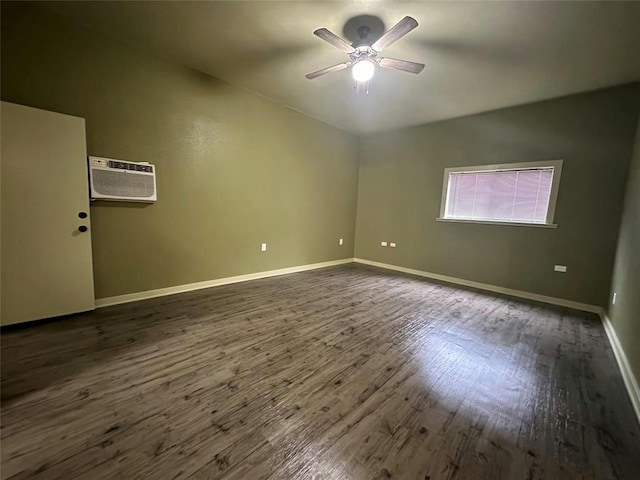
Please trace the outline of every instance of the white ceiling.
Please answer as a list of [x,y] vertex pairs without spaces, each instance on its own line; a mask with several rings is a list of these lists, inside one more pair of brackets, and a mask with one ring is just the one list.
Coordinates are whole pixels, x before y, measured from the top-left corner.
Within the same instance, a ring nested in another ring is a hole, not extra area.
[[[640,80],[640,2],[395,2],[372,1],[332,2],[325,1],[113,2],[47,2],[42,5],[84,24],[106,31],[217,77],[267,97],[320,120],[355,133],[368,133],[445,119]],[[346,70],[312,80],[305,79],[304,74],[346,60],[346,55],[311,34],[316,28],[326,27],[342,37],[344,25],[351,17],[362,14],[379,16],[389,28],[405,15],[413,16],[420,24],[418,28],[385,51],[384,55],[426,63],[424,71],[418,75],[378,69],[367,96],[355,94],[350,72]]]

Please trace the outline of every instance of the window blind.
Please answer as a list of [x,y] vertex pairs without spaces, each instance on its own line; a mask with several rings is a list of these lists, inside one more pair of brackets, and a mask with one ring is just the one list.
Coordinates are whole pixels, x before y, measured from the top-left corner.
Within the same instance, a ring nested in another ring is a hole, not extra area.
[[467,172],[453,172],[449,174],[445,213],[445,218],[505,222],[532,223],[545,223],[550,199],[554,168],[550,168]]

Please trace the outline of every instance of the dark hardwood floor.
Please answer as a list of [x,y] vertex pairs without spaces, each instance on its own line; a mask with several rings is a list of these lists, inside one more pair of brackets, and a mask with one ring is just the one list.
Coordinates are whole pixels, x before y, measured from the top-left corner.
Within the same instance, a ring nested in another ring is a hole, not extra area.
[[450,286],[370,267],[347,265],[127,304],[21,329],[2,332],[2,478],[11,479],[348,479],[640,479],[640,430],[601,324],[596,315]]

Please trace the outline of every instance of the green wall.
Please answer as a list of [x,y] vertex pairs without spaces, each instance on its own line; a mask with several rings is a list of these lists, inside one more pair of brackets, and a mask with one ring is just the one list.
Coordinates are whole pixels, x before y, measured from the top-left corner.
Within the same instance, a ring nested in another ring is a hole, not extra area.
[[628,181],[614,266],[614,271],[611,289],[611,300],[614,292],[617,293],[616,305],[612,305],[609,300],[608,314],[637,382],[640,381],[640,235],[640,123],[637,131],[633,158]]
[[[86,117],[89,154],[157,164],[159,201],[152,205],[97,202],[92,207],[95,279],[98,298],[278,268],[352,257],[358,257],[494,285],[598,305],[606,305],[640,99],[639,84],[630,85],[358,138],[191,69],[151,55],[100,32],[81,27],[38,6],[2,2],[2,100]],[[556,217],[558,229],[437,222],[444,167],[535,161],[564,159]],[[552,272],[554,263],[569,266],[566,274]],[[397,242],[396,249],[379,247],[382,240]],[[261,241],[270,244],[267,254],[259,251]]]
[[[355,256],[362,258],[454,277],[596,305],[605,305],[608,295],[620,218],[640,99],[639,84],[626,86],[516,107],[364,137],[361,148]],[[559,227],[555,229],[528,227],[438,222],[444,167],[539,161],[564,159],[555,220]],[[568,265],[566,274],[552,271],[554,264]],[[397,248],[380,247],[380,241],[397,242]]]
[[[2,100],[78,116],[86,118],[88,151],[90,155],[156,163],[159,200],[151,206],[101,202],[91,206],[96,296],[100,298],[254,272],[353,257],[358,167],[358,138],[208,76],[138,50],[104,34],[72,24],[65,19],[35,6],[2,2]],[[260,242],[268,242],[268,253],[260,253]],[[345,238],[344,246],[338,246],[339,237]]]

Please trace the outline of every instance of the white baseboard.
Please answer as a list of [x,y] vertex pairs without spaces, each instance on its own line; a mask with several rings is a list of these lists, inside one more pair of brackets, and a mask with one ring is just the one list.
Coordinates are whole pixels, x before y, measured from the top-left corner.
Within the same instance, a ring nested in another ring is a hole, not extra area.
[[602,307],[559,298],[517,290],[448,276],[394,265],[364,259],[354,258],[355,262],[378,267],[397,271],[423,277],[455,284],[479,289],[546,303],[575,309],[595,313],[600,313]]
[[627,358],[616,333],[612,323],[604,309],[601,308],[600,315],[605,331],[607,335],[620,370],[626,388],[639,422],[640,422],[640,388],[636,379],[632,371]]
[[264,278],[300,272],[333,266],[354,262],[354,258],[347,258],[338,260],[317,263],[284,268],[280,269],[259,272],[187,284],[115,296],[96,299],[96,308],[111,306],[126,303],[196,290],[235,283]]

